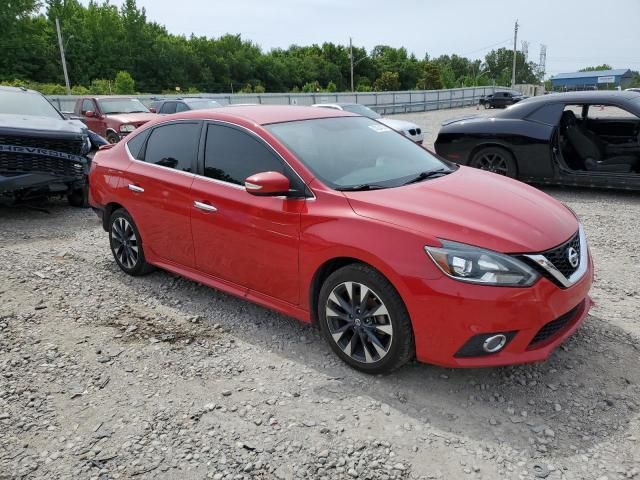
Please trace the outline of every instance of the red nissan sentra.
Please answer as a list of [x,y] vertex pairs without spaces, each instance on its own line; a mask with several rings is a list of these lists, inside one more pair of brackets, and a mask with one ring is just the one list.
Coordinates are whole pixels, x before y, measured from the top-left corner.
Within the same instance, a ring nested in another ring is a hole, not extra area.
[[140,276],[156,266],[308,322],[317,322],[326,340],[339,357],[358,370],[375,373],[393,370],[411,359],[451,367],[486,367],[543,360],[581,325],[592,303],[588,295],[593,277],[593,266],[583,229],[573,212],[551,197],[516,180],[446,162],[375,120],[340,111],[291,106],[245,106],[179,113],[150,122],[119,143],[96,154],[90,172],[90,203],[101,217],[116,262],[125,273]]

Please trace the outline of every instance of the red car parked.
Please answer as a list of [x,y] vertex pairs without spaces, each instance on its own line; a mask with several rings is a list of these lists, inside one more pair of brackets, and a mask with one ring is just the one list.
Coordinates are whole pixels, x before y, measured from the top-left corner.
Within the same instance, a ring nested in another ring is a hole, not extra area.
[[90,172],[90,202],[102,219],[116,263],[128,274],[140,275],[157,266],[308,322],[317,322],[333,350],[351,366],[367,372],[391,371],[415,356],[420,361],[455,367],[493,366],[543,360],[582,323],[592,303],[588,295],[594,272],[584,232],[572,211],[533,187],[501,176],[448,163],[376,121],[341,111],[303,107],[273,106],[238,106],[206,111],[192,111],[163,117],[136,130],[126,140],[97,153]]

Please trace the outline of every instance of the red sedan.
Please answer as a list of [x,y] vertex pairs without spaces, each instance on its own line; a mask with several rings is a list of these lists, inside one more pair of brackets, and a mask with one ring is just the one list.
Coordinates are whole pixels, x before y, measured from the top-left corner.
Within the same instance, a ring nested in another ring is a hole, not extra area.
[[273,106],[245,106],[179,113],[150,122],[118,144],[97,153],[90,170],[90,203],[101,217],[117,265],[128,274],[140,276],[156,266],[308,322],[317,323],[331,348],[349,365],[367,372],[385,372],[401,366],[414,356],[420,361],[455,367],[495,366],[543,360],[581,325],[592,303],[588,295],[593,276],[592,262],[583,229],[575,215],[562,204],[534,188],[508,178],[446,162],[375,120],[340,111],[303,107]]

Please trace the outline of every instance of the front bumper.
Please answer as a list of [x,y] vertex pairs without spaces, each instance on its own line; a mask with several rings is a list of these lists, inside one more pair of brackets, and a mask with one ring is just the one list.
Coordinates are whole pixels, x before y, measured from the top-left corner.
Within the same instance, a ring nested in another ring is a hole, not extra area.
[[[491,367],[543,361],[565,340],[577,330],[585,319],[592,304],[588,293],[593,280],[592,260],[589,256],[589,267],[583,277],[570,288],[562,289],[543,277],[529,288],[492,287],[466,284],[444,277],[434,281],[414,280],[410,302],[406,302],[412,321],[415,336],[416,356],[419,361],[447,367]],[[463,346],[477,334],[516,332],[503,349],[496,353],[467,357],[456,356]],[[560,327],[541,341],[533,341],[544,326],[564,316],[569,312],[570,316]]]

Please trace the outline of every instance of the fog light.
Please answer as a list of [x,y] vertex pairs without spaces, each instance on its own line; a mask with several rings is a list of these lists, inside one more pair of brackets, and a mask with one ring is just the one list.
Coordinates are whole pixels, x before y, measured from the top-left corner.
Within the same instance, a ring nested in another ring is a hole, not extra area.
[[508,332],[498,332],[479,334],[472,337],[458,350],[454,356],[459,358],[464,357],[473,357],[484,356],[494,354],[503,350],[516,335],[518,331],[512,331]]
[[504,334],[498,334],[486,338],[483,344],[483,350],[488,353],[495,353],[501,350],[506,345],[507,339]]

